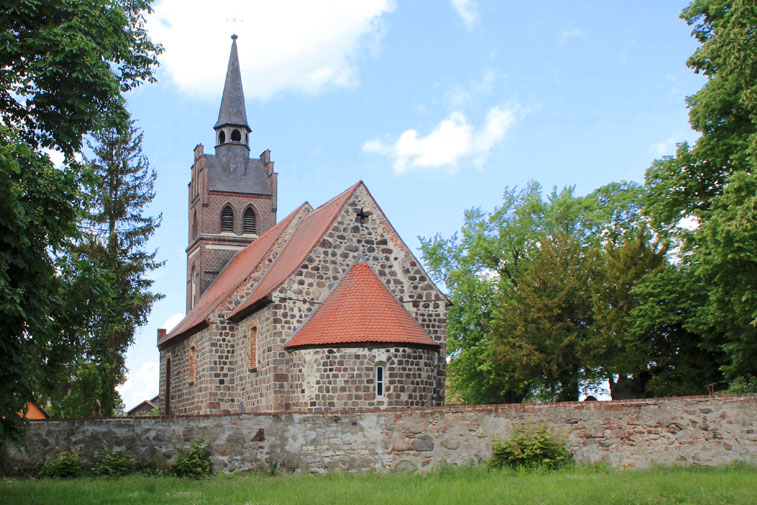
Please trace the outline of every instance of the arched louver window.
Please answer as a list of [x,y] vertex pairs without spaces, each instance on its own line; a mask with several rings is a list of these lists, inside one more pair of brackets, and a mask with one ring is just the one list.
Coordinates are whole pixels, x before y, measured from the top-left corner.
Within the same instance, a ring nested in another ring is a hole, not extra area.
[[245,212],[243,217],[244,223],[244,234],[253,234],[256,232],[256,228],[255,215],[253,209],[248,207]]
[[231,140],[234,142],[240,142],[241,140],[241,135],[239,130],[235,129],[234,129],[231,134]]
[[221,220],[221,232],[233,232],[234,226],[234,219],[233,212],[230,206],[227,205],[222,211]]
[[218,144],[224,144],[226,139],[226,136],[224,132],[222,131],[221,130],[218,137],[219,141]]

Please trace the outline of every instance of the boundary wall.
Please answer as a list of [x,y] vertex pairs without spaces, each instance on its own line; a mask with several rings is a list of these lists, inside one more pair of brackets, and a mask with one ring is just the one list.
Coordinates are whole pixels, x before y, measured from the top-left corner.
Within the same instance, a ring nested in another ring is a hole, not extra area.
[[281,470],[309,472],[375,470],[384,471],[425,471],[440,463],[461,464],[489,458],[493,442],[509,437],[514,426],[544,425],[567,438],[568,447],[578,462],[604,462],[616,467],[644,467],[660,464],[725,465],[735,461],[757,464],[757,394],[723,396],[541,404],[521,404],[478,406],[451,406],[431,408],[343,412],[242,414],[168,417],[30,421],[27,452],[8,447],[8,454],[14,464],[31,469],[60,450],[79,450],[85,465],[92,463],[94,453],[103,449],[128,451],[144,464],[153,461],[160,466],[168,465],[179,447],[186,447],[194,438],[208,441],[215,472],[229,472],[267,468],[267,461],[277,461]]

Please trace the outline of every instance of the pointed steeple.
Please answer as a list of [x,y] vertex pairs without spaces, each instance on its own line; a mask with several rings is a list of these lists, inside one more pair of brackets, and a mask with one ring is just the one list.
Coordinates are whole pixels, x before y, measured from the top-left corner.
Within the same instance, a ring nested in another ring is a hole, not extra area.
[[236,41],[238,35],[232,35],[232,43],[223,94],[218,120],[214,127],[217,130],[225,126],[234,126],[246,128],[249,133],[251,131],[247,122],[240,68],[238,57]]

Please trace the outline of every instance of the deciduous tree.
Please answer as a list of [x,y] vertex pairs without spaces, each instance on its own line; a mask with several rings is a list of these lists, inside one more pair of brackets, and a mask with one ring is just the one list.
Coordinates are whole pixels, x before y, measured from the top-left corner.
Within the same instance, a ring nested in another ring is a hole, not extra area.
[[[144,28],[144,14],[150,7],[150,0],[115,0],[103,2],[84,2],[20,0],[0,3],[0,181],[0,235],[4,244],[0,256],[0,346],[0,382],[5,392],[0,401],[0,438],[22,439],[24,426],[17,414],[32,397],[32,392],[47,376],[44,371],[58,363],[58,356],[42,352],[75,348],[80,315],[71,302],[76,293],[70,289],[75,283],[91,277],[89,269],[73,270],[56,265],[56,259],[68,241],[77,236],[76,219],[84,204],[79,190],[84,169],[72,160],[85,135],[103,126],[124,124],[128,117],[121,93],[153,78],[151,73],[160,49],[150,41]],[[56,148],[68,157],[63,167],[53,168],[44,148]],[[67,265],[76,266],[79,260],[73,259]]]

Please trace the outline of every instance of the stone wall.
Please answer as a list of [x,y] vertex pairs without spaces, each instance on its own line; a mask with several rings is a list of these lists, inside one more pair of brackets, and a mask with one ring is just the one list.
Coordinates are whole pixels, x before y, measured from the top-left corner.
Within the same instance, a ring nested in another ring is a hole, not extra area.
[[349,412],[242,414],[212,416],[53,421],[31,421],[27,453],[9,449],[12,460],[26,467],[36,467],[45,456],[52,456],[60,449],[79,450],[86,463],[92,461],[92,455],[106,447],[112,450],[128,450],[142,461],[167,465],[175,455],[177,446],[186,446],[191,440],[200,438],[209,441],[215,471],[226,472],[266,468],[266,461],[275,460],[284,470],[310,472],[375,470],[404,471],[427,470],[442,462],[461,464],[489,457],[493,441],[507,437],[514,426],[544,425],[566,437],[570,450],[579,462],[605,462],[617,467],[644,467],[655,464],[683,464],[722,465],[735,461],[757,464],[757,395],[742,395],[606,402],[481,406]]

